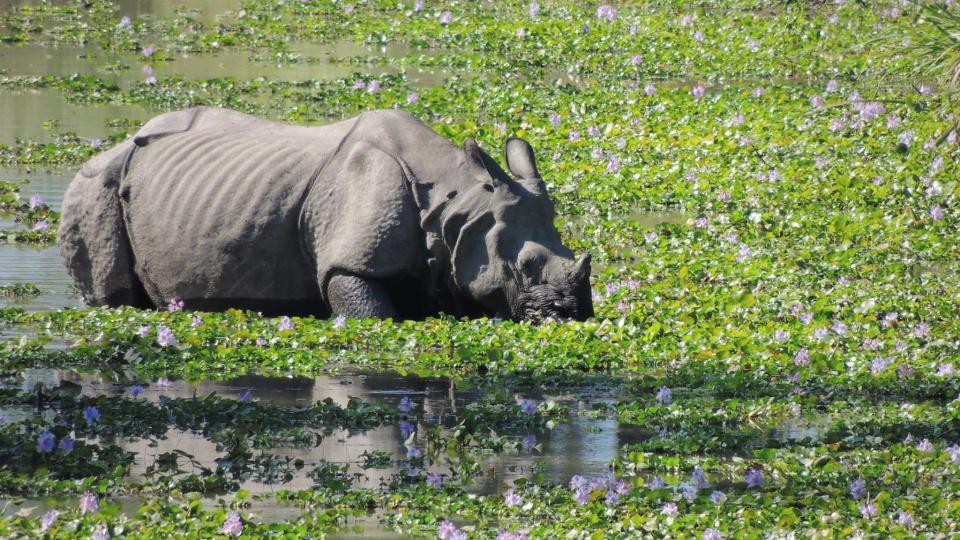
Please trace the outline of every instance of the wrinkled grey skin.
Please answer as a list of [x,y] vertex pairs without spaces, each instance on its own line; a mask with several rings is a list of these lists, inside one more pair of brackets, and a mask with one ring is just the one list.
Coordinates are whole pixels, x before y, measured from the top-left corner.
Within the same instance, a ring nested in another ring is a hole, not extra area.
[[286,126],[225,109],[197,108],[160,115],[147,123],[136,136],[88,161],[66,191],[58,234],[61,258],[90,305],[162,306],[177,296],[191,309],[218,310],[230,307],[254,309],[269,313],[419,318],[443,312],[456,316],[498,316],[516,320],[585,319],[593,315],[589,281],[589,255],[575,261],[553,225],[554,208],[537,170],[532,149],[524,140],[510,138],[504,145],[509,176],[469,138],[459,149],[409,114],[392,110],[374,111],[324,127]]

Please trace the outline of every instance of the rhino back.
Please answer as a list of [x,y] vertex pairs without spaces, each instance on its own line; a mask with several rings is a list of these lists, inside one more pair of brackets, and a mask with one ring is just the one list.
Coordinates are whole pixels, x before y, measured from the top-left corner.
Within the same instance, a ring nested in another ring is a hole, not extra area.
[[284,129],[280,127],[252,132],[212,127],[155,140],[135,153],[120,193],[129,188],[126,212],[137,271],[152,299],[159,304],[176,295],[198,306],[237,303],[245,299],[299,300],[319,297],[313,269],[300,248],[298,221],[301,199],[310,180],[337,142],[337,131],[312,133],[304,128]]

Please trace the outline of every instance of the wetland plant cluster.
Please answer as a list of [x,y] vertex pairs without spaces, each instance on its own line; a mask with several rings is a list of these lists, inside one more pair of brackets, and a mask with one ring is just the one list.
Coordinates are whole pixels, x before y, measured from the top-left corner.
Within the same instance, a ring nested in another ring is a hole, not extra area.
[[[0,92],[56,92],[73,105],[132,104],[159,111],[195,105],[227,106],[289,122],[317,123],[381,106],[407,109],[456,142],[471,136],[492,150],[511,134],[532,140],[568,246],[593,253],[595,318],[584,323],[531,325],[492,320],[410,322],[265,318],[251,312],[191,313],[182,310],[82,309],[30,313],[16,303],[34,290],[27,282],[4,287],[0,445],[0,484],[8,509],[42,506],[43,512],[9,511],[0,520],[1,537],[318,537],[367,515],[404,534],[444,538],[812,537],[821,538],[945,538],[957,535],[960,515],[960,383],[958,379],[958,120],[951,62],[917,63],[916,51],[959,15],[951,2],[630,2],[246,0],[213,20],[188,9],[163,16],[134,16],[103,0],[9,7],[2,15],[3,54],[15,54],[19,46],[89,46],[128,59],[123,65],[87,57],[97,74],[0,75]],[[250,373],[300,377],[355,367],[446,377],[482,388],[481,397],[443,417],[432,416],[414,396],[396,405],[358,400],[281,407],[248,392],[237,396],[144,397],[171,380],[229,379]],[[638,426],[644,435],[621,448],[607,471],[549,481],[541,466],[487,494],[476,491],[486,458],[543,452],[538,440],[576,414],[602,425]],[[333,80],[157,76],[158,65],[175,69],[182,57],[245,50],[253,61],[283,66],[321,61],[297,52],[297,43],[345,42],[409,47],[398,55],[360,54],[326,59],[357,71]],[[0,162],[9,167],[72,167],[137,129],[138,122],[116,119],[94,139],[66,131],[0,146]],[[2,178],[0,201],[4,243],[52,245],[57,213],[13,178]],[[355,463],[300,463],[282,451],[384,427],[403,434],[402,451],[366,453]],[[67,385],[25,387],[28,369],[99,371],[122,391],[99,395]],[[134,454],[129,443],[160,444],[173,433],[191,433],[216,447],[214,464],[185,453]],[[266,503],[299,509],[290,519],[264,520],[255,508]],[[540,399],[548,389],[569,391],[582,406],[572,409]],[[414,86],[407,73],[416,68],[440,74],[436,86]],[[120,84],[108,76],[114,69],[140,69],[133,82]],[[570,382],[596,383],[604,376],[605,399]],[[358,481],[384,467],[391,471],[375,486]],[[293,477],[310,479],[310,489],[284,489]],[[250,493],[254,483],[280,490]]]

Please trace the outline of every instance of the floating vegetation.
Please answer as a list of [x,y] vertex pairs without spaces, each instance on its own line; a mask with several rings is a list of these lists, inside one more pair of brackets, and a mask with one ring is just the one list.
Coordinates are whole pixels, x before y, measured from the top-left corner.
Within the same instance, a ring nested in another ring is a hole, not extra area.
[[[409,536],[449,538],[815,537],[950,537],[959,534],[960,399],[957,346],[960,336],[956,91],[951,52],[957,8],[946,3],[764,2],[692,3],[663,0],[593,5],[568,1],[426,2],[241,0],[217,14],[188,9],[138,17],[105,0],[20,5],[0,15],[1,54],[11,57],[23,44],[65,54],[77,71],[1,73],[0,92],[13,98],[40,91],[74,107],[129,107],[102,125],[76,127],[65,117],[38,112],[27,121],[41,127],[0,147],[0,164],[26,167],[75,166],[139,129],[139,115],[199,105],[225,106],[296,124],[319,124],[377,107],[408,110],[454,141],[475,137],[493,156],[513,134],[532,141],[567,246],[593,254],[595,319],[581,323],[532,325],[507,321],[441,317],[420,321],[274,319],[236,310],[219,313],[129,309],[0,309],[0,493],[17,509],[0,518],[0,537],[174,536],[319,537],[331,531],[385,529]],[[57,206],[31,198],[30,178],[7,173],[0,187],[1,238],[53,247]],[[265,70],[318,68],[306,77],[267,76],[223,69],[199,77],[178,72],[190,56],[220,63],[236,54]],[[1,286],[2,295],[51,297],[48,282],[19,274]]]

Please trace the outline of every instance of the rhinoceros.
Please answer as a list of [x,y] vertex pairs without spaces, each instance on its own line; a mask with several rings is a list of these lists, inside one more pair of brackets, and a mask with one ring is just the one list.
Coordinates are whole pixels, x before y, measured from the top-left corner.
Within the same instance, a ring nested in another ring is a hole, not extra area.
[[308,314],[319,316],[421,318],[440,313],[456,316],[494,316],[516,320],[585,319],[593,315],[589,254],[575,260],[554,226],[555,209],[538,171],[530,144],[516,137],[505,140],[505,159],[512,178],[469,137],[460,149],[408,113],[395,110],[369,111],[350,119],[319,127],[284,125],[226,109],[202,107],[162,114],[147,122],[136,135],[85,162],[65,193],[58,236],[61,258],[88,305],[158,307],[177,297],[190,309],[215,311],[233,307],[271,314]]

